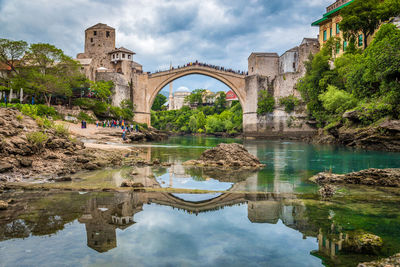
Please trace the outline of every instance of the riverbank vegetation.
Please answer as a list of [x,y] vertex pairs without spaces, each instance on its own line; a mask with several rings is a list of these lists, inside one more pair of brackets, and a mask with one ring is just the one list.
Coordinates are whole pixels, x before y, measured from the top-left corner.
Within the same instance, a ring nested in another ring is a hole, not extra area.
[[230,107],[227,106],[226,101],[226,95],[222,92],[218,94],[213,105],[202,105],[204,100],[203,98],[197,96],[202,94],[202,90],[195,90],[191,97],[186,100],[191,107],[185,106],[178,110],[163,110],[159,111],[151,110],[151,116],[152,126],[160,130],[166,130],[175,132],[190,133],[210,133],[208,134],[221,133],[236,134],[242,132],[242,108],[239,101],[233,101]]
[[372,41],[364,51],[351,42],[344,54],[338,58],[335,53],[340,45],[340,40],[333,38],[327,41],[322,50],[309,60],[306,64],[307,71],[305,77],[298,82],[298,89],[301,93],[311,118],[315,119],[320,127],[336,125],[344,123],[343,114],[347,112],[353,112],[356,118],[362,126],[368,126],[383,118],[400,119],[400,31],[394,24],[383,24]]

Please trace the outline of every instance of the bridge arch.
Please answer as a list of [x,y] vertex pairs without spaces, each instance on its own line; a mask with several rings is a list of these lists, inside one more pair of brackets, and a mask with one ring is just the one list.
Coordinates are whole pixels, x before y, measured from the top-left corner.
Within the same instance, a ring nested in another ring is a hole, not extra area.
[[196,64],[161,72],[144,74],[138,76],[135,82],[133,93],[133,97],[135,106],[135,119],[137,122],[151,124],[151,107],[157,94],[167,85],[175,80],[188,75],[195,74],[203,75],[217,80],[228,86],[238,97],[240,103],[244,111],[246,110],[247,93],[245,88],[246,84],[245,79],[246,75],[202,65]]
[[191,69],[175,73],[169,77],[168,77],[162,81],[154,88],[149,100],[150,109],[154,101],[157,94],[166,86],[173,81],[186,76],[196,74],[203,75],[208,77],[213,78],[223,83],[231,89],[238,97],[240,103],[243,108],[244,102],[244,92],[241,91],[242,88],[238,88],[230,79],[218,73],[204,69],[193,68]]

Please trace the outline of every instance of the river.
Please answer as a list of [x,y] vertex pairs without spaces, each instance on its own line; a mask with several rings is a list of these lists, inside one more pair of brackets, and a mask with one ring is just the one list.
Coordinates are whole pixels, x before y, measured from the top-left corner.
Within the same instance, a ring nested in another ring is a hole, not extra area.
[[[158,159],[173,165],[164,167],[144,167],[135,169],[134,179],[148,187],[157,188],[156,192],[59,192],[53,191],[11,192],[3,193],[0,198],[13,200],[8,210],[0,211],[0,266],[225,266],[356,266],[358,262],[373,260],[400,252],[400,190],[359,186],[340,187],[334,198],[328,202],[320,201],[316,193],[319,188],[307,179],[320,171],[331,170],[337,174],[369,168],[400,167],[400,153],[355,150],[346,147],[313,145],[297,142],[227,139],[203,137],[174,137],[164,142],[138,145],[143,151],[139,156],[147,160]],[[258,157],[267,167],[257,172],[219,171],[181,166],[183,161],[196,158],[206,149],[221,142],[242,142],[250,153]],[[75,174],[80,178],[77,183],[84,185],[96,183],[109,186],[118,186],[123,179],[132,176],[132,168],[122,168]],[[363,231],[377,235],[383,239],[383,248],[373,253],[357,252],[350,250],[348,244],[353,234]],[[190,193],[186,190],[207,190],[201,194]],[[178,189],[164,193],[162,188]]]

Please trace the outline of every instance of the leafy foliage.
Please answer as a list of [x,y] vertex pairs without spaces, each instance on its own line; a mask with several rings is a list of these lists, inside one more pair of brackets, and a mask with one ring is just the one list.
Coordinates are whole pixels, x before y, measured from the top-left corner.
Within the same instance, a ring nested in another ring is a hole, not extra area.
[[289,113],[293,111],[298,104],[299,106],[300,101],[298,98],[293,95],[291,95],[289,96],[280,98],[279,100],[279,104],[285,107],[285,112]]
[[220,107],[214,106],[200,106],[195,109],[191,109],[186,106],[182,107],[180,110],[160,111],[156,112],[152,111],[151,115],[152,125],[156,128],[162,130],[168,130],[177,132],[194,133],[201,133],[205,132],[210,133],[222,132],[235,133],[242,131],[242,109],[239,102],[234,102],[230,108],[224,107],[223,111],[219,114]]
[[357,100],[349,93],[343,90],[338,90],[335,86],[329,85],[327,91],[319,95],[319,98],[322,102],[323,106],[328,112],[336,114],[340,114],[345,112],[347,110],[353,108],[357,105]]
[[263,90],[259,92],[258,99],[257,110],[257,114],[262,115],[266,115],[264,114],[270,113],[274,110],[275,102],[275,101],[274,97],[269,94],[268,91],[264,90]]
[[28,142],[35,145],[39,147],[43,147],[45,143],[48,139],[48,137],[45,133],[41,132],[30,132],[32,133],[27,133],[26,135]]
[[306,103],[309,114],[318,121],[321,127],[327,122],[332,122],[346,110],[356,107],[361,121],[364,125],[368,125],[386,116],[390,116],[394,118],[400,118],[400,72],[400,30],[391,24],[384,24],[376,34],[374,39],[364,51],[355,50],[349,51],[334,61],[335,68],[331,69],[328,62],[332,60],[332,48],[327,46],[332,44],[329,40],[322,50],[306,63],[307,69],[305,77],[299,81],[297,87]]
[[154,101],[151,109],[155,111],[159,111],[162,110],[163,105],[167,102],[167,97],[161,94],[157,94]]

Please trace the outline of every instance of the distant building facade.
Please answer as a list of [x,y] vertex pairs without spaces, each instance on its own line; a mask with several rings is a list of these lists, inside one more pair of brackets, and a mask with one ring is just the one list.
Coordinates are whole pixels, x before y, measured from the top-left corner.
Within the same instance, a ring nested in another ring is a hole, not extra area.
[[178,91],[173,94],[172,103],[172,108],[169,108],[169,110],[177,110],[182,108],[184,106],[189,104],[185,103],[185,98],[191,94],[191,92],[185,91]]

